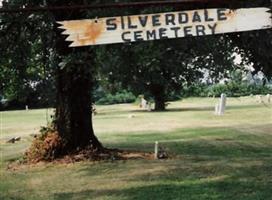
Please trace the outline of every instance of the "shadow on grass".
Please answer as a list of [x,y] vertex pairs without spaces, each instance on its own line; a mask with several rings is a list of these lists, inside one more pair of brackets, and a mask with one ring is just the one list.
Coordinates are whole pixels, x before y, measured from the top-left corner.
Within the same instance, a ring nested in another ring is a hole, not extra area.
[[107,147],[134,150],[140,149],[143,151],[153,151],[155,141],[159,141],[162,146],[170,153],[183,156],[203,156],[207,157],[238,158],[240,157],[247,158],[268,157],[272,155],[272,135],[264,134],[251,134],[231,128],[205,128],[201,129],[178,130],[173,132],[159,133],[149,133],[118,135],[122,142],[122,136],[125,142],[115,143],[113,144],[107,141],[103,142]]
[[[225,200],[233,199],[238,200],[266,200],[271,199],[272,192],[271,188],[272,184],[271,180],[272,176],[271,172],[272,164],[271,156],[267,158],[260,157],[256,158],[250,157],[251,158],[237,157],[230,159],[224,157],[214,160],[208,156],[200,161],[189,158],[183,160],[179,158],[165,162],[163,161],[137,162],[127,165],[120,163],[116,165],[109,164],[107,167],[112,170],[110,173],[106,170],[100,172],[102,176],[105,171],[109,173],[104,178],[113,184],[116,180],[120,186],[120,181],[124,183],[123,187],[119,186],[118,189],[105,190],[102,185],[98,190],[85,190],[81,192],[61,193],[55,195],[56,199],[133,199],[137,200],[148,199],[171,199],[194,200],[208,200],[212,199]],[[82,176],[82,170],[85,176],[92,178],[92,167],[87,166],[79,172]],[[164,170],[158,171],[155,169],[160,166]]]
[[3,200],[27,200],[25,198],[11,195],[6,195],[0,194],[0,199]]
[[80,192],[76,192],[60,193],[54,195],[54,200],[58,200],[93,199],[115,199],[122,200],[120,199],[139,200],[150,200],[157,199],[170,200],[174,199],[191,200],[227,200],[231,199],[240,200],[266,200],[270,199],[272,194],[271,189],[272,183],[268,184],[260,182],[256,180],[246,181],[241,180],[232,178],[228,178],[221,180],[211,181],[195,180],[191,182],[179,182],[157,183],[153,183],[147,182],[145,186],[137,186],[129,188],[106,190],[101,189],[96,191],[92,190],[85,190]]
[[[163,161],[146,160],[124,161],[118,161],[93,165],[86,163],[79,168],[73,168],[74,172],[73,176],[67,174],[69,178],[69,183],[64,183],[59,188],[56,183],[56,189],[52,193],[48,195],[49,199],[60,200],[103,199],[120,200],[125,199],[129,200],[162,199],[203,200],[267,200],[271,199],[272,193],[272,176],[271,172],[272,166],[272,135],[263,134],[250,134],[232,129],[220,128],[200,129],[180,130],[163,134],[159,133],[142,134],[134,135],[126,135],[127,140],[121,143],[112,144],[110,138],[107,146],[128,149],[132,149],[146,151],[154,149],[154,139],[161,137],[164,141],[162,144],[171,152],[175,153],[178,157]],[[14,193],[6,193],[2,199],[20,199],[20,192]],[[36,189],[35,195],[39,195],[39,188]],[[43,199],[37,197],[27,199]],[[76,182],[83,179],[84,181]]]

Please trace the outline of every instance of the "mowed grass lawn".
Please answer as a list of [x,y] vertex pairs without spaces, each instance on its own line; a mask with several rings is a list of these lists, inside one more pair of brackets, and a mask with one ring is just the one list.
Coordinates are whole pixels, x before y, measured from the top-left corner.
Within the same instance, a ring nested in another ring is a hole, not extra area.
[[[173,157],[166,160],[142,160],[90,162],[84,162],[72,164],[43,164],[33,167],[24,167],[15,171],[7,170],[8,163],[21,158],[24,151],[29,147],[31,140],[31,134],[37,133],[40,126],[46,124],[46,110],[15,111],[2,113],[2,127],[0,143],[1,159],[0,200],[14,199],[23,200],[68,200],[107,199],[111,200],[134,199],[157,199],[208,200],[267,200],[272,199],[272,104],[257,104],[254,97],[228,99],[228,107],[225,116],[217,116],[213,115],[214,106],[218,99],[206,98],[192,98],[170,103],[169,112],[146,112],[141,110],[134,104],[125,105],[97,106],[98,114],[94,118],[94,128],[97,135],[105,146],[111,148],[129,149],[145,151],[153,151],[155,140],[159,142]],[[5,144],[6,139],[15,136],[21,136],[23,140],[15,144]]]

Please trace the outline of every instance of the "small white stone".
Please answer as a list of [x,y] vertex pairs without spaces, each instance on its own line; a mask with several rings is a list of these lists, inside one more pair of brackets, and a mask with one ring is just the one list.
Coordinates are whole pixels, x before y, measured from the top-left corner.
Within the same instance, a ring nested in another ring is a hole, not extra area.
[[131,119],[136,117],[136,116],[132,114],[127,117]]

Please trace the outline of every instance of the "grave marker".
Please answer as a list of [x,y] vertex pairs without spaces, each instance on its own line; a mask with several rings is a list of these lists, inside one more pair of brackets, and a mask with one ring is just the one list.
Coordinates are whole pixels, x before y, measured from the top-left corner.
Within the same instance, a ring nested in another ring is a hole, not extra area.
[[143,98],[145,97],[141,97],[141,100],[140,107],[146,109],[147,108],[147,104],[148,102]]
[[154,158],[157,159],[158,159],[158,155],[159,145],[158,141],[155,142],[154,154]]
[[216,104],[215,107],[215,115],[218,115],[219,111],[219,104]]
[[216,104],[215,109],[215,115],[224,115],[226,107],[227,98],[226,94],[221,94],[220,100],[219,104]]
[[262,95],[257,95],[256,98],[257,103],[263,103]]
[[221,96],[220,101],[218,114],[220,115],[224,115],[226,106],[226,101],[227,99],[226,94],[221,94]]
[[271,101],[271,95],[269,94],[267,94],[266,98],[267,96],[267,102],[270,103]]

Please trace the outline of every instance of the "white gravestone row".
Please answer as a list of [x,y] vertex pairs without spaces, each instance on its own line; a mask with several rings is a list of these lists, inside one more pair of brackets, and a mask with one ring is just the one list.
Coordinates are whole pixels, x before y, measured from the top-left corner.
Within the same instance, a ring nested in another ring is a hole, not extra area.
[[263,100],[262,95],[257,95],[256,98],[256,102],[259,103],[263,103]]
[[226,107],[227,98],[226,94],[221,94],[221,96],[219,104],[216,104],[215,109],[215,115],[224,115]]
[[265,97],[261,95],[257,95],[256,98],[256,102],[259,103],[271,103],[271,95],[269,94],[268,93]]

